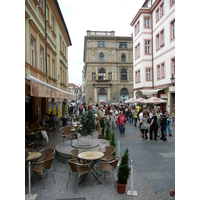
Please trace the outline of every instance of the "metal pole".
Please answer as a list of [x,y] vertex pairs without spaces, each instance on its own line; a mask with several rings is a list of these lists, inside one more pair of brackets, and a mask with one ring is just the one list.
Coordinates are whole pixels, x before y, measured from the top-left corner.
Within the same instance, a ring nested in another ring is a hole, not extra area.
[[136,196],[137,196],[137,191],[133,191],[133,160],[131,160],[131,190],[129,190],[127,191],[127,195]]
[[29,194],[31,194],[31,162],[28,162],[28,168],[29,178],[28,182],[29,188]]

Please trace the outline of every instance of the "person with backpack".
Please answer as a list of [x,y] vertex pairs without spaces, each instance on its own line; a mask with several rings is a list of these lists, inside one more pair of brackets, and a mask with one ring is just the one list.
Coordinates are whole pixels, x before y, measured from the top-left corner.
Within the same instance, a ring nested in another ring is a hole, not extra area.
[[133,115],[134,121],[134,127],[137,128],[137,123],[138,113],[139,111],[135,108],[137,107],[134,107],[133,112],[134,117]]
[[147,115],[147,109],[144,109],[143,112],[143,116],[141,122],[141,137],[142,139],[145,134],[146,138],[148,138],[148,142],[150,142],[150,139],[148,131],[149,127],[149,122],[148,124],[149,118]]

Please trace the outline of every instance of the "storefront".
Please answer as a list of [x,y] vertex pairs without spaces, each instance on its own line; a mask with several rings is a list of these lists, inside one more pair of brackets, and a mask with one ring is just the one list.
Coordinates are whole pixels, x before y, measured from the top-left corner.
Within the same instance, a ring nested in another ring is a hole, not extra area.
[[60,117],[65,114],[67,114],[62,112],[62,102],[65,101],[65,102],[70,99],[74,99],[75,97],[74,95],[68,92],[62,90],[44,82],[26,73],[25,78],[25,95],[26,95],[30,96],[32,105],[28,107],[27,105],[26,108],[28,109],[25,114],[26,116],[25,115],[26,119],[29,116],[31,122],[34,122],[36,119],[41,120],[42,115],[51,112],[52,110],[54,114],[58,114],[58,117]]

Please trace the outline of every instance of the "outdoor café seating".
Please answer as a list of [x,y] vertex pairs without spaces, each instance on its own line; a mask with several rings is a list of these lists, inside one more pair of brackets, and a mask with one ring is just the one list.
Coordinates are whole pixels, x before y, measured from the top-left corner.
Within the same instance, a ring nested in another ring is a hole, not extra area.
[[117,170],[117,165],[120,158],[119,156],[109,156],[108,158],[107,156],[107,161],[101,162],[99,164],[99,170],[103,172],[104,172],[104,179],[106,175],[106,172],[111,174],[114,182],[115,188],[116,186],[116,184],[114,179],[114,175],[113,175]]
[[99,151],[103,151],[101,150],[105,148],[104,157],[99,160],[102,161],[107,161],[107,159],[110,155],[111,157],[115,151],[115,148],[112,146],[105,146],[107,147],[103,147],[99,149]]
[[55,157],[51,157],[49,158],[48,158],[44,160],[37,162],[37,164],[32,167],[32,171],[38,173],[42,176],[43,185],[43,189],[45,189],[44,178],[49,172],[51,172],[53,180],[54,180],[54,184],[55,182],[55,181],[53,173],[52,166],[51,168],[54,158]]
[[63,142],[63,145],[65,140],[70,140],[71,138],[71,140],[75,138],[75,136],[72,130],[71,131],[71,126],[64,126],[60,128],[61,135],[60,138],[61,136],[60,141],[60,147],[62,142]]
[[[75,176],[76,178],[77,176],[77,183],[75,189],[75,193],[76,195],[76,191],[78,186],[86,177],[87,176],[83,176],[89,173],[90,171],[91,165],[90,163],[80,164],[80,163],[76,161],[78,160],[69,159],[68,162],[70,166],[71,170],[70,170],[67,184],[66,188],[67,188],[70,180],[71,175]],[[92,186],[92,177],[90,173],[91,183]],[[83,178],[80,182],[80,177],[84,177]]]

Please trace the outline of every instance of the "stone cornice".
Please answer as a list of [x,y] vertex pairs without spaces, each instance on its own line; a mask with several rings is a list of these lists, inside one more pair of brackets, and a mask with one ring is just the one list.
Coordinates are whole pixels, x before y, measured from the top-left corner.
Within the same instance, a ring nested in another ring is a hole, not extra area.
[[120,41],[125,40],[123,41],[128,41],[132,42],[133,40],[133,38],[131,37],[123,37],[109,36],[98,36],[94,35],[96,36],[86,36],[84,37],[88,40],[115,40],[119,41],[120,39]]

